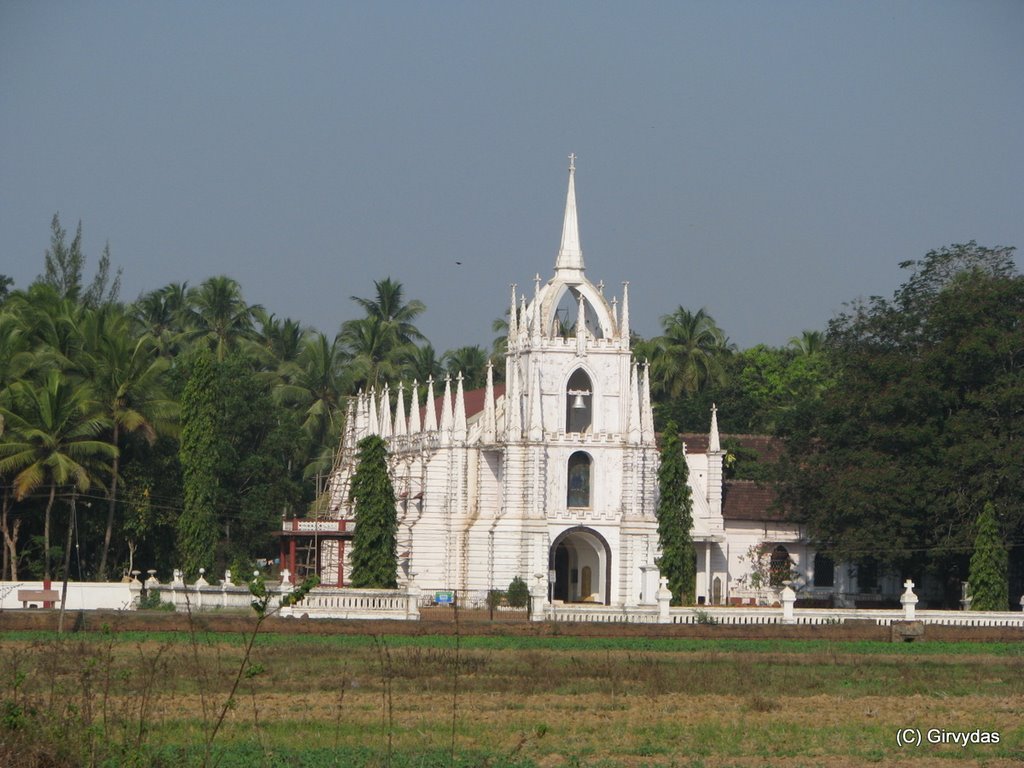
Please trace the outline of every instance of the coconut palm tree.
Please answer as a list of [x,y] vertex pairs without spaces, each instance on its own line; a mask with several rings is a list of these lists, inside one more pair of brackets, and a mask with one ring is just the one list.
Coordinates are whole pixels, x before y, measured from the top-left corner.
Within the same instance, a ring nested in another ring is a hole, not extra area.
[[430,343],[424,343],[409,348],[406,355],[404,365],[406,379],[411,379],[421,382],[426,382],[429,378],[440,379],[444,374],[444,368],[441,361],[437,358],[436,351]]
[[321,445],[330,434],[336,433],[342,403],[347,386],[345,376],[345,354],[337,337],[331,342],[323,333],[315,333],[304,341],[294,366],[294,372],[289,382],[281,384],[274,392],[280,402],[305,408],[303,428],[317,445]]
[[664,334],[651,340],[645,350],[651,355],[652,379],[670,397],[695,394],[711,383],[723,383],[725,376],[724,361],[734,348],[709,314],[703,308],[695,313],[680,306],[676,311],[661,318]]
[[143,295],[131,306],[131,313],[140,332],[149,336],[155,344],[161,356],[172,358],[179,352],[185,337],[186,325],[193,309],[189,297],[188,283],[172,283]]
[[486,352],[481,346],[465,346],[445,352],[442,358],[446,372],[454,376],[461,372],[464,380],[464,388],[468,390],[484,387],[486,383],[488,357]]
[[94,410],[92,394],[86,385],[71,386],[60,372],[51,369],[39,387],[22,380],[9,387],[10,403],[0,408],[5,421],[5,432],[0,441],[0,475],[13,476],[14,499],[20,502],[41,487],[48,487],[48,493],[44,516],[44,578],[50,579],[50,531],[53,506],[58,494],[69,490],[86,491],[111,469],[105,462],[114,458],[118,451],[115,446],[99,438],[110,425],[106,418]]
[[206,339],[219,361],[223,361],[231,350],[235,349],[241,339],[253,339],[255,335],[253,325],[254,315],[263,308],[259,305],[247,305],[243,298],[240,285],[234,280],[225,276],[216,276],[208,279],[196,288],[189,291],[188,298],[192,308],[188,316],[191,329],[187,334],[192,340]]
[[824,349],[825,341],[825,336],[823,332],[819,331],[810,331],[806,330],[798,337],[794,337],[790,338],[788,346],[800,355],[809,356],[814,355],[820,352]]
[[396,380],[401,377],[403,363],[414,348],[412,344],[401,342],[396,325],[373,315],[344,322],[338,337],[348,354],[350,379],[353,386],[364,389],[379,388],[386,382]]
[[[129,316],[110,305],[86,314],[83,325],[85,342],[81,366],[85,380],[90,384],[96,409],[108,421],[110,443],[120,450],[122,438],[137,434],[152,445],[158,434],[170,434],[176,431],[177,402],[168,395],[164,387],[164,374],[169,366],[167,358],[158,356],[156,342],[148,335],[133,339]],[[99,580],[106,580],[107,562],[117,504],[120,454],[119,450],[113,457],[110,483],[108,489],[108,512],[98,572]]]
[[352,296],[351,299],[361,306],[369,318],[375,318],[393,327],[396,342],[402,345],[425,339],[413,322],[426,308],[424,304],[418,300],[404,301],[402,284],[388,277],[374,282],[376,293],[373,299]]

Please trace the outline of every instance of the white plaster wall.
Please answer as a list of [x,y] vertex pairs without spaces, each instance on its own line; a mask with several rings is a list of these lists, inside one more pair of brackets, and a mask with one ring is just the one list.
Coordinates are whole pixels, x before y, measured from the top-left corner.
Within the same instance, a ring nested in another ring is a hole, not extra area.
[[[127,582],[88,583],[78,582],[69,582],[67,588],[67,602],[65,608],[69,610],[126,610],[130,608],[132,600],[132,594]],[[0,582],[0,610],[21,609],[21,602],[17,601],[18,590],[43,590],[43,581],[12,582]],[[60,593],[62,589],[62,582],[52,580],[50,588]],[[60,608],[59,601],[54,607]]]

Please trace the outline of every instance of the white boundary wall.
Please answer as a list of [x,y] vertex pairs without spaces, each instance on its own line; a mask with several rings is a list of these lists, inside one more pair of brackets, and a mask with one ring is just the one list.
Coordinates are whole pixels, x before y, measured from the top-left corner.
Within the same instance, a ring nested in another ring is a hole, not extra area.
[[[127,583],[117,582],[100,583],[88,582],[68,582],[66,610],[126,610],[132,607],[134,596]],[[24,590],[40,590],[44,589],[42,581],[6,582],[0,582],[0,610],[22,609],[22,604],[18,599],[18,592]],[[59,594],[62,589],[62,581],[51,581],[51,589]],[[42,607],[41,601],[33,601],[29,604],[36,607]],[[60,608],[59,600],[54,607]]]

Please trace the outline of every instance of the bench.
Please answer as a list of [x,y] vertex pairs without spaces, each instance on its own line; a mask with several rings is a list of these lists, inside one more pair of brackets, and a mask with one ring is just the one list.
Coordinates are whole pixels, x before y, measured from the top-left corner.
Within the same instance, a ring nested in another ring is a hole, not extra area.
[[29,607],[29,603],[42,602],[43,604],[56,602],[60,602],[60,592],[52,589],[24,589],[18,591],[17,598],[22,604],[23,609]]

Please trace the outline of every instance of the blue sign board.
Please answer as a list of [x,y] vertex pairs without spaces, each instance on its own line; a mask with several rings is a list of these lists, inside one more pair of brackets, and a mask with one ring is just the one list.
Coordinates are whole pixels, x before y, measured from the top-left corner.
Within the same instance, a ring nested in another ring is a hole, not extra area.
[[439,591],[435,593],[434,602],[437,604],[448,605],[454,603],[454,596],[452,591]]

